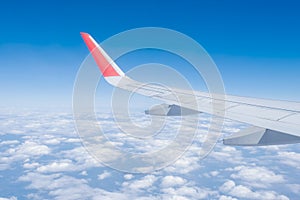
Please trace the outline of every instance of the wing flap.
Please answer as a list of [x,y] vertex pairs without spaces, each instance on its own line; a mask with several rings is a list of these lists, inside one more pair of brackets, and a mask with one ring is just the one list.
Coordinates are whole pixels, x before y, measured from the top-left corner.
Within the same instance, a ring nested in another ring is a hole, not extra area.
[[224,139],[223,140],[223,144],[227,145],[242,146],[257,146],[276,145],[299,143],[300,141],[300,136],[297,136],[284,133],[277,131],[262,128],[258,127],[250,127],[250,128],[243,130],[239,133]]

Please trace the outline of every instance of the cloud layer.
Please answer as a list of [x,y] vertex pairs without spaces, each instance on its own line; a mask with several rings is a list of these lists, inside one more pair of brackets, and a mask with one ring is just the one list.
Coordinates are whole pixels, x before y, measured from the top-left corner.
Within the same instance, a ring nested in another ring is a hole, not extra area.
[[[280,200],[293,199],[300,195],[299,172],[299,145],[292,145],[252,148],[228,147],[218,143],[212,153],[203,160],[199,159],[199,153],[203,136],[200,131],[190,148],[175,162],[161,170],[148,174],[133,174],[117,171],[103,165],[89,154],[82,145],[75,131],[71,114],[63,113],[21,113],[2,113],[0,119],[1,130],[0,137],[0,174],[1,180],[0,199],[117,199],[218,199],[222,200],[245,199],[276,199]],[[125,139],[129,142],[128,138],[121,137],[112,126],[112,118],[108,118],[109,114],[103,114],[101,123],[105,126],[107,133],[112,135],[110,139],[121,148]],[[224,130],[224,135],[242,129],[243,125],[228,121]],[[161,137],[157,142],[151,142],[145,148],[150,148],[152,144],[156,148],[165,143],[165,138]],[[131,139],[131,148],[135,147],[139,150],[145,150],[141,144]],[[204,130],[208,119],[203,119],[200,126],[200,130]],[[167,137],[172,133],[165,132]],[[172,131],[172,125],[168,131]]]

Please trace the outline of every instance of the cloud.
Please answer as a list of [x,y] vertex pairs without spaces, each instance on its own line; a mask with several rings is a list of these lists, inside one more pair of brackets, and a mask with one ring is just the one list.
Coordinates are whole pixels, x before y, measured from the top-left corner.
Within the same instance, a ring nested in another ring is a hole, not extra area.
[[242,153],[239,149],[238,151],[237,148],[229,146],[226,146],[222,144],[220,145],[216,145],[215,149],[209,154],[208,159],[213,159],[216,161],[218,161],[224,163],[224,162],[232,164],[243,164],[244,162],[243,158]]
[[220,187],[220,191],[224,192],[225,193],[229,191],[234,187],[235,187],[235,182],[230,180],[226,182]]
[[85,176],[87,176],[88,175],[87,170],[86,172],[85,170],[81,172],[80,175]]
[[214,177],[218,176],[219,174],[219,172],[217,171],[214,171],[210,172],[210,175]]
[[130,180],[135,177],[131,174],[125,174],[124,177],[125,180]]
[[236,200],[238,199],[228,196],[221,195],[219,199],[220,200]]
[[196,186],[181,186],[181,187],[174,189],[176,188],[168,188],[162,189],[163,194],[164,192],[163,199],[185,199],[194,200],[205,199],[216,198],[217,194],[217,192],[214,192],[209,189],[205,188],[201,188]]
[[15,162],[24,160],[28,159],[37,158],[43,155],[47,155],[52,151],[46,145],[42,145],[34,141],[25,141],[25,142],[15,147],[7,149],[7,150],[1,153],[0,154],[0,169],[4,170],[10,168],[10,165]]
[[81,143],[82,141],[78,138],[69,138],[65,140],[64,141],[64,142],[71,143]]
[[[55,155],[60,157],[62,159],[55,160],[48,163],[49,164],[41,165],[37,166],[37,172],[43,173],[64,172],[80,171],[84,171],[90,168],[97,167],[102,167],[102,165],[91,156],[88,154],[86,150],[82,147],[76,147],[76,145],[73,149],[60,151],[55,153]],[[30,165],[25,165],[28,166]]]
[[45,155],[50,153],[50,148],[49,150],[48,146],[39,144],[37,142],[31,141],[25,141],[25,142],[15,149],[10,149],[9,148],[8,153],[13,153],[15,157],[25,157],[38,156]]
[[8,198],[2,197],[0,197],[0,200],[17,200],[17,197],[13,196]]
[[61,138],[50,138],[46,140],[43,142],[43,143],[47,145],[56,145],[61,143],[61,140],[63,140],[63,138],[59,139]]
[[23,164],[23,168],[28,169],[33,169],[39,166],[40,166],[40,164],[36,162],[30,163],[27,162]]
[[[42,113],[28,114],[13,119],[1,132],[13,131],[15,135],[10,132],[7,140],[6,136],[0,135],[0,169],[4,170],[1,176],[2,183],[9,184],[9,187],[16,187],[15,180],[11,181],[10,174],[23,174],[18,179],[24,188],[20,188],[20,196],[30,199],[100,199],[127,199],[156,200],[183,199],[216,199],[225,200],[248,199],[288,199],[286,195],[293,199],[299,196],[299,186],[297,181],[299,177],[295,172],[299,167],[299,160],[296,146],[290,146],[266,148],[250,148],[230,147],[217,144],[213,152],[204,160],[200,160],[199,154],[203,137],[202,131],[197,135],[194,143],[177,161],[164,169],[150,174],[138,174],[116,173],[111,169],[103,165],[93,158],[80,143],[80,139],[76,136],[71,115],[55,113],[55,115]],[[164,146],[173,129],[171,125],[161,138],[147,143],[146,150],[143,145],[147,142],[140,142],[136,139],[122,138],[111,125],[113,119],[109,118],[106,122],[102,122],[112,136],[113,142],[123,148],[132,152],[141,152],[151,150],[151,144],[155,148]],[[233,123],[225,126],[233,126],[225,131],[237,131],[240,127]],[[93,184],[98,182],[99,177],[101,184]],[[99,171],[104,173],[98,175]]]
[[0,142],[0,146],[9,145],[19,144],[20,142],[17,140],[8,140]]
[[273,184],[284,183],[285,181],[283,175],[276,174],[272,171],[271,170],[264,167],[250,166],[238,166],[233,169],[233,171],[237,173],[235,173],[230,176],[231,178],[240,180],[244,183],[253,187],[263,188],[267,188],[271,186]]
[[298,195],[300,195],[300,184],[287,184],[287,187],[294,193]]
[[158,178],[156,176],[152,175],[146,175],[146,176],[138,180],[136,180],[129,182],[124,182],[122,185],[127,188],[131,190],[137,191],[143,189],[150,189],[156,181]]
[[67,159],[72,160],[75,166],[74,166],[73,170],[76,171],[86,170],[86,169],[94,167],[102,167],[102,164],[98,161],[93,158],[86,150],[86,149],[81,146],[79,147],[74,147],[73,149],[67,150],[62,151],[59,153],[61,157]]
[[186,174],[187,174],[200,168],[201,166],[199,163],[199,158],[197,154],[193,152],[188,153],[187,151],[186,154],[185,154],[177,160],[171,165],[163,169],[167,172],[169,173]]
[[41,166],[37,168],[37,172],[45,173],[54,172],[72,171],[74,171],[77,167],[73,164],[71,160],[64,159],[66,160],[61,160],[57,162],[56,161],[51,163],[47,165]]
[[241,185],[236,185],[234,181],[230,180],[228,180],[219,188],[222,193],[231,195],[232,196],[243,199],[256,199],[275,200],[288,200],[289,198],[283,195],[280,195],[273,191],[253,191],[249,188],[245,186]]
[[59,174],[54,174],[46,175],[38,173],[31,172],[18,178],[18,181],[25,182],[30,182],[29,186],[27,187],[30,189],[40,189],[51,190],[59,187],[62,185],[58,185],[57,182],[55,184],[55,180],[57,180],[63,175]]
[[187,184],[187,180],[184,179],[178,176],[167,176],[163,178],[161,183],[161,187],[165,188],[169,187],[180,186],[185,184],[186,182]]
[[289,151],[290,152],[278,152],[278,155],[281,163],[295,168],[300,169],[299,161],[300,159],[300,153],[293,152]]
[[62,200],[66,200],[89,199],[99,199],[99,197],[104,200],[116,199],[125,200],[129,198],[127,194],[123,194],[120,192],[109,192],[99,188],[94,188],[89,186],[87,180],[75,178],[70,176],[59,174],[54,174],[46,175],[38,173],[33,173],[32,172],[20,177],[18,181],[25,182],[30,182],[28,189],[34,189],[45,192],[48,192],[48,195],[53,197],[53,199]]
[[111,173],[107,172],[109,171],[104,171],[102,174],[98,175],[98,180],[102,180],[107,178],[111,176]]

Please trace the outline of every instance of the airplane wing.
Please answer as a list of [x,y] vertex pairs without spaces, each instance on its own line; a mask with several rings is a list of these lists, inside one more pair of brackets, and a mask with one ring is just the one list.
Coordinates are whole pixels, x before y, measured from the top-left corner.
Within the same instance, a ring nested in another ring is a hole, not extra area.
[[[251,125],[251,127],[231,136],[222,140],[225,145],[250,146],[256,146],[300,143],[300,103],[296,102],[279,101],[241,97],[228,95],[224,96],[212,95],[208,93],[191,91],[173,88],[169,90],[161,86],[153,84],[147,84],[136,81],[126,76],[118,66],[96,42],[88,33],[80,33],[101,72],[107,82],[116,87],[126,90],[138,93],[142,95],[161,100],[165,102],[161,107],[146,111],[146,114],[161,115],[176,115],[200,113],[201,112],[223,117],[221,113],[225,113],[225,118],[245,123]],[[225,105],[221,108],[220,112],[213,110],[213,101]],[[175,92],[180,98],[180,102],[171,94]],[[191,98],[196,98],[197,106],[191,102]]]

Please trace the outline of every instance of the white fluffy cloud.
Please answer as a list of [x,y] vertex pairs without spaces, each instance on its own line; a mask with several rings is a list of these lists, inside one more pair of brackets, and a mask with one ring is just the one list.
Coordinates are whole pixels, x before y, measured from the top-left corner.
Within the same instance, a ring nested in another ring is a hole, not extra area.
[[163,178],[161,183],[161,187],[165,188],[170,187],[180,186],[185,184],[186,182],[187,184],[187,180],[184,179],[178,176],[167,176]]
[[[138,199],[144,200],[195,199],[214,199],[225,200],[248,199],[277,199],[286,200],[288,195],[291,199],[299,195],[298,175],[294,173],[299,167],[300,155],[295,147],[286,146],[282,148],[276,147],[254,149],[250,148],[230,147],[217,144],[213,152],[204,160],[199,160],[199,152],[202,146],[197,140],[186,153],[173,164],[160,171],[149,174],[134,174],[115,173],[109,168],[105,167],[88,154],[81,144],[75,133],[71,115],[60,115],[56,113],[55,115],[30,115],[22,118],[24,122],[11,120],[0,133],[0,170],[7,170],[0,176],[3,181],[11,180],[9,176],[15,170],[21,170],[22,175],[17,179],[27,185],[22,190],[29,189],[28,199],[45,199],[44,194],[48,195],[51,199],[100,199]],[[151,145],[163,146],[166,141],[160,140],[144,146],[135,140],[131,142],[130,150],[143,150],[152,149]],[[15,134],[13,139],[6,140],[1,138],[4,133],[10,130],[10,134]],[[122,147],[123,144],[117,133],[113,137],[115,143]],[[108,131],[112,122],[110,117],[104,123]],[[225,131],[238,131],[239,127],[228,127]],[[15,187],[14,182],[7,183]],[[231,124],[225,126],[235,126],[235,123]],[[204,138],[200,133],[197,137]],[[99,175],[99,169],[104,172]],[[93,183],[99,183],[101,179],[99,186]]]
[[227,146],[221,145],[223,146],[217,145],[213,151],[210,154],[208,158],[216,160],[220,162],[226,162],[232,164],[243,164],[244,162],[242,154],[242,152],[236,148],[235,147]]
[[66,199],[70,200],[85,199],[99,199],[100,197],[105,200],[116,199],[125,200],[129,198],[126,194],[122,194],[121,192],[109,192],[99,188],[93,188],[89,186],[87,180],[83,179],[78,179],[73,177],[60,174],[55,174],[47,175],[36,173],[28,173],[28,174],[20,177],[18,181],[26,182],[30,182],[28,189],[35,189],[41,191],[46,192],[55,199],[60,200],[64,200]]
[[0,200],[17,200],[17,197],[13,196],[8,198],[2,197],[0,197]]
[[124,182],[123,185],[124,186],[127,188],[128,188],[135,191],[143,189],[150,189],[156,181],[158,178],[156,176],[152,175],[146,175],[146,176],[140,179],[136,180],[133,181],[129,183],[130,182]]
[[294,167],[300,169],[299,161],[300,159],[300,153],[295,153],[297,152],[288,151],[290,152],[278,152],[278,155],[280,160],[282,164],[288,165],[292,167]]
[[199,158],[198,158],[197,154],[191,154],[193,153],[188,154],[188,153],[184,155],[177,160],[175,160],[177,161],[163,170],[169,173],[186,174],[196,170],[200,168],[201,166],[199,162]]
[[102,167],[101,163],[93,158],[82,146],[78,147],[75,146],[73,149],[67,150],[60,152],[61,157],[67,159],[72,160],[72,161],[76,166],[75,170],[83,170],[94,167]]
[[9,168],[12,163],[28,159],[37,158],[43,155],[45,155],[49,154],[51,150],[46,145],[42,145],[34,141],[29,140],[15,147],[8,148],[5,152],[0,152],[0,170],[5,170]]
[[236,200],[238,199],[228,196],[221,195],[219,199],[220,200]]
[[270,185],[278,183],[284,183],[285,181],[283,175],[276,174],[272,171],[271,170],[266,168],[267,167],[249,166],[238,166],[233,169],[235,173],[231,175],[231,178],[240,180],[244,183],[253,187],[266,188],[270,187]]
[[45,173],[54,172],[72,171],[77,168],[76,167],[72,162],[73,161],[69,160],[65,159],[66,160],[61,160],[57,162],[53,162],[47,165],[41,166],[37,168],[37,172]]
[[9,145],[19,144],[20,142],[16,140],[8,140],[0,142],[0,146]]
[[162,189],[164,199],[183,199],[196,200],[203,199],[216,198],[217,194],[217,193],[205,188],[201,188],[196,186],[181,186],[181,187],[174,189],[176,188],[168,188]]
[[241,185],[236,185],[234,181],[230,180],[228,180],[220,187],[220,191],[225,194],[228,195],[229,195],[242,199],[256,199],[275,200],[288,200],[289,198],[283,195],[280,195],[274,191],[253,191],[249,188],[245,186]]
[[107,172],[109,171],[104,171],[102,174],[98,175],[98,179],[101,180],[103,180],[111,176],[111,173]]
[[24,143],[19,146],[15,149],[10,149],[9,148],[8,153],[12,153],[14,157],[27,157],[45,155],[50,153],[50,148],[49,150],[48,146],[39,144],[37,142],[31,141],[25,141]]
[[23,164],[23,168],[28,169],[33,169],[39,166],[40,166],[40,164],[36,162],[30,163],[27,162]]
[[130,180],[135,177],[131,174],[125,174],[124,177],[125,180]]

